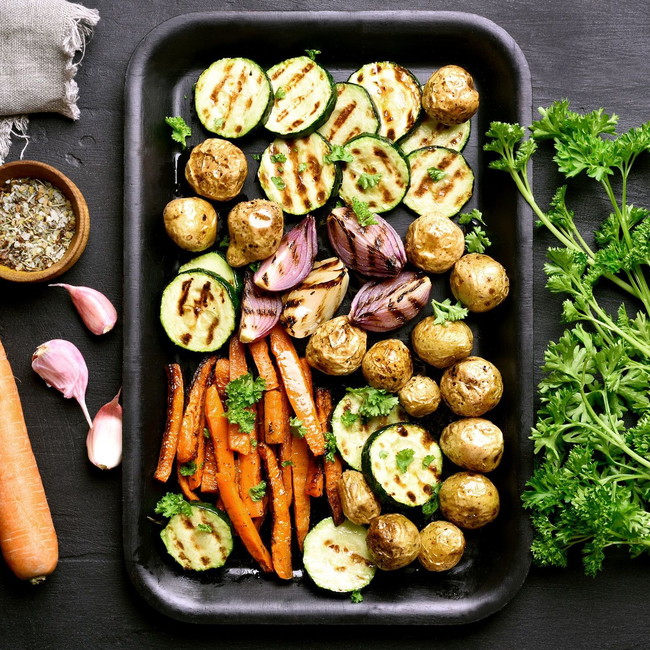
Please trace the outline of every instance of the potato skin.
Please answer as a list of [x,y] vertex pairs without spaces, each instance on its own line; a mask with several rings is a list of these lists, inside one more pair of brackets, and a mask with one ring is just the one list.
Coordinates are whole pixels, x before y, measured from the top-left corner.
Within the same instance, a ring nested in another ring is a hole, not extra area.
[[229,245],[227,250],[226,257],[229,264],[234,267],[240,267],[252,262],[265,259],[275,253],[279,246],[283,235],[284,223],[283,212],[279,204],[261,199],[256,199],[248,202],[241,202],[235,205],[228,215]]
[[468,325],[462,321],[452,321],[436,324],[434,316],[428,316],[420,321],[412,331],[411,338],[414,351],[425,362],[439,369],[447,368],[462,359],[470,355],[473,345],[473,334]]
[[339,316],[319,325],[310,338],[307,345],[305,355],[308,363],[314,368],[326,374],[338,376],[351,374],[360,367],[367,348],[367,335],[365,331],[350,324],[348,316]]
[[483,473],[493,471],[500,463],[504,449],[503,435],[501,429],[488,420],[481,418],[464,418],[451,423],[443,429],[439,441],[442,451],[453,463],[467,470]]
[[187,181],[197,194],[218,201],[227,201],[234,198],[240,193],[248,173],[248,168],[245,155],[238,147],[226,140],[215,138],[210,138],[193,148],[185,168],[185,176]]
[[501,399],[503,392],[503,384],[501,374],[494,364],[480,357],[472,356],[462,360],[445,370],[440,382],[440,387],[442,398],[450,409],[458,415],[466,417],[478,417],[495,407]]
[[358,525],[364,525],[368,524],[375,518],[381,514],[381,504],[368,485],[362,473],[354,470],[346,470],[339,479],[338,488],[342,509],[347,519]]
[[436,411],[439,406],[441,399],[439,387],[435,381],[428,377],[420,375],[414,375],[408,381],[398,392],[398,396],[401,404],[407,413],[414,417],[423,417]]
[[417,527],[403,515],[391,513],[374,518],[370,523],[366,540],[371,557],[378,568],[387,571],[397,570],[411,563],[418,556],[420,549],[420,536]]
[[433,273],[442,273],[450,269],[463,255],[465,248],[465,239],[462,229],[449,218],[432,215],[423,215],[412,221],[408,228],[405,240],[405,249],[408,260],[417,267],[425,271]]
[[446,571],[456,566],[462,557],[465,549],[465,538],[462,530],[450,522],[440,520],[429,523],[420,533],[420,551],[418,557],[419,562],[426,570],[436,572]]
[[202,251],[213,245],[216,239],[218,218],[217,214],[213,206],[203,199],[197,197],[175,198],[164,207],[163,218],[166,231],[169,236],[177,245],[185,250],[196,252]]
[[492,482],[482,474],[467,472],[459,472],[446,479],[442,484],[438,495],[442,515],[451,522],[464,529],[477,529],[494,520],[499,513],[500,503],[498,491]]
[[509,292],[509,279],[504,267],[490,256],[476,253],[472,253],[462,257],[455,265],[450,275],[450,284],[453,295],[471,311],[479,313],[489,311],[505,300]]
[[472,76],[464,68],[454,65],[448,65],[442,67],[433,73],[423,88],[422,103],[425,112],[430,116],[446,125],[460,124],[470,119],[477,112],[479,105],[479,94],[476,90]]
[[367,382],[375,388],[383,389],[389,392],[396,392],[402,388],[411,377],[413,372],[412,358],[406,345],[397,339],[385,339],[373,345],[366,353],[362,362],[362,371]]

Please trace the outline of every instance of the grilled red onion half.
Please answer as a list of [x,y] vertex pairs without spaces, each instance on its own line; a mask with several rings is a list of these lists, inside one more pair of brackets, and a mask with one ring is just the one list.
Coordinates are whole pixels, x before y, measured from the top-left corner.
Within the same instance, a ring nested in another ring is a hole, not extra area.
[[378,215],[374,215],[378,223],[366,226],[360,224],[352,208],[347,207],[333,209],[327,219],[328,234],[332,246],[347,267],[367,276],[384,278],[396,276],[402,269],[406,261],[404,245],[400,236],[388,222]]
[[263,337],[273,328],[278,321],[282,310],[282,302],[279,295],[268,293],[260,289],[253,283],[251,274],[247,273],[245,277],[241,303],[241,316],[239,328],[239,338],[242,343],[250,343]]
[[311,270],[317,251],[316,223],[313,216],[309,215],[284,235],[277,251],[270,257],[263,262],[253,277],[253,281],[259,288],[269,291],[282,291],[292,288],[304,280]]
[[428,302],[431,290],[431,281],[423,272],[404,271],[396,277],[388,280],[369,282],[363,285],[354,298],[349,316],[350,323],[372,332],[386,332],[400,327],[415,317],[425,306]]

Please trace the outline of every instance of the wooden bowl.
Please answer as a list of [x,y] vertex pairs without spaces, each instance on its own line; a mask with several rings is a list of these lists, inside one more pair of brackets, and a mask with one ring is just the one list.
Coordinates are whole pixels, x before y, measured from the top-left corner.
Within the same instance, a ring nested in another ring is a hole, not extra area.
[[6,180],[14,178],[34,178],[49,182],[60,190],[70,202],[76,217],[75,233],[65,254],[59,261],[45,269],[34,271],[18,271],[4,265],[0,264],[0,279],[16,282],[40,282],[50,280],[60,275],[72,267],[83,253],[88,240],[90,229],[90,221],[88,207],[82,194],[75,184],[61,172],[49,165],[35,161],[15,161],[0,166],[0,189],[4,184]]

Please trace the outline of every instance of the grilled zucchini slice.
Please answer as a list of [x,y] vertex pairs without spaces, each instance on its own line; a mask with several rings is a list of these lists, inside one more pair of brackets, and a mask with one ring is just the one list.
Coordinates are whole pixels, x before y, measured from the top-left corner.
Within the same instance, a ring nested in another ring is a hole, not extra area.
[[200,503],[191,503],[191,516],[180,513],[173,516],[160,534],[167,551],[184,569],[198,571],[202,571],[220,567],[224,565],[233,548],[233,537],[231,527],[226,514],[208,504]]
[[160,320],[171,341],[180,347],[197,352],[211,352],[220,348],[228,339],[234,330],[236,322],[236,299],[232,288],[222,277],[203,269],[195,269],[178,274],[163,291],[160,310]]
[[370,436],[376,431],[390,424],[404,421],[408,417],[404,410],[398,405],[393,408],[388,415],[364,419],[360,416],[354,419],[349,414],[357,414],[364,397],[353,393],[347,393],[339,402],[333,412],[331,422],[332,432],[335,438],[337,447],[342,457],[351,468],[361,471],[361,456],[363,447]]
[[303,215],[324,205],[335,192],[340,180],[340,170],[336,164],[326,162],[326,156],[331,153],[331,146],[318,132],[305,137],[293,139],[275,139],[262,154],[258,174],[258,178],[262,188],[268,199],[278,203],[286,213],[293,215]]
[[366,89],[356,84],[342,82],[335,85],[337,97],[335,107],[328,120],[318,130],[331,144],[343,145],[354,137],[363,133],[377,134],[380,124],[377,110]]
[[307,56],[299,56],[281,62],[267,71],[273,90],[274,100],[270,113],[265,123],[267,130],[280,137],[298,137],[310,134],[317,129],[327,120],[335,105],[336,99],[335,85],[332,77],[328,71]]
[[462,151],[470,136],[471,122],[467,121],[456,125],[445,125],[424,113],[424,116],[412,130],[399,140],[398,144],[403,152],[407,154],[418,149],[430,146],[442,146],[457,151]]
[[195,87],[195,108],[200,121],[207,130],[224,138],[238,138],[244,136],[266,119],[272,105],[273,93],[270,82],[266,74],[258,64],[246,58],[224,58],[215,62],[200,75]]
[[415,150],[408,155],[411,171],[411,184],[404,198],[404,204],[419,215],[434,215],[442,217],[451,217],[458,213],[471,197],[473,193],[474,174],[461,153],[442,147],[433,146]]
[[422,96],[421,86],[413,74],[405,68],[393,62],[373,62],[365,65],[351,75],[348,81],[362,86],[366,89],[377,108],[381,121],[379,134],[392,141],[396,141],[408,132],[416,123],[422,110],[421,100]]
[[436,441],[422,426],[404,422],[390,425],[374,433],[365,444],[362,454],[362,469],[365,477],[374,493],[393,507],[415,507],[422,506],[432,498],[433,486],[440,482],[442,466],[442,453]]
[[350,140],[344,147],[354,160],[342,163],[342,177],[340,195],[348,204],[354,198],[367,203],[371,211],[378,213],[390,210],[401,202],[409,186],[410,174],[408,162],[396,145],[384,137],[377,135],[362,134]]
[[305,569],[317,586],[335,592],[351,592],[367,586],[375,575],[376,568],[372,562],[366,541],[367,535],[366,528],[354,524],[346,520],[337,527],[330,516],[318,523],[304,538],[304,553],[303,560]]
[[241,280],[239,276],[231,266],[227,262],[222,255],[215,251],[212,251],[196,257],[181,266],[178,272],[182,273],[189,270],[202,269],[209,271],[221,277],[229,283],[237,294],[241,293],[242,285]]

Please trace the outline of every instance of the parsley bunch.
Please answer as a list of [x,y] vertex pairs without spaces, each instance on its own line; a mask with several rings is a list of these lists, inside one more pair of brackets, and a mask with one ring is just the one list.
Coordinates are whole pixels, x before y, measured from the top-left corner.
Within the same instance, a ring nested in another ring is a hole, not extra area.
[[229,421],[238,425],[242,433],[252,433],[255,423],[255,414],[251,411],[249,407],[258,402],[262,397],[265,386],[265,382],[263,378],[259,377],[254,379],[250,373],[248,373],[236,379],[230,381],[226,387],[227,400],[226,401],[226,411],[225,416]]
[[[570,110],[568,101],[562,101],[540,110],[541,118],[530,126],[531,138],[525,139],[525,129],[518,124],[492,123],[485,148],[500,156],[490,166],[508,172],[539,220],[556,238],[561,246],[548,248],[545,269],[548,290],[566,295],[560,318],[569,325],[560,338],[547,346],[542,370],[545,374],[538,388],[541,403],[532,435],[535,445],[536,467],[522,498],[531,514],[535,535],[531,552],[539,565],[566,566],[569,548],[580,547],[586,574],[594,576],[602,567],[606,547],[623,546],[634,556],[650,551],[650,322],[650,292],[646,276],[650,255],[650,210],[629,204],[629,175],[638,156],[650,149],[650,122],[619,135],[616,131],[618,118],[600,109],[583,115]],[[611,204],[611,211],[594,234],[595,246],[590,246],[578,227],[573,210],[569,207],[570,187],[564,184],[555,193],[546,212],[536,201],[527,172],[528,164],[543,140],[552,140],[555,152],[554,160],[560,173],[568,180],[582,175],[594,180]],[[596,292],[601,279],[612,283],[634,299],[637,312],[631,315],[624,304],[612,312]]]

